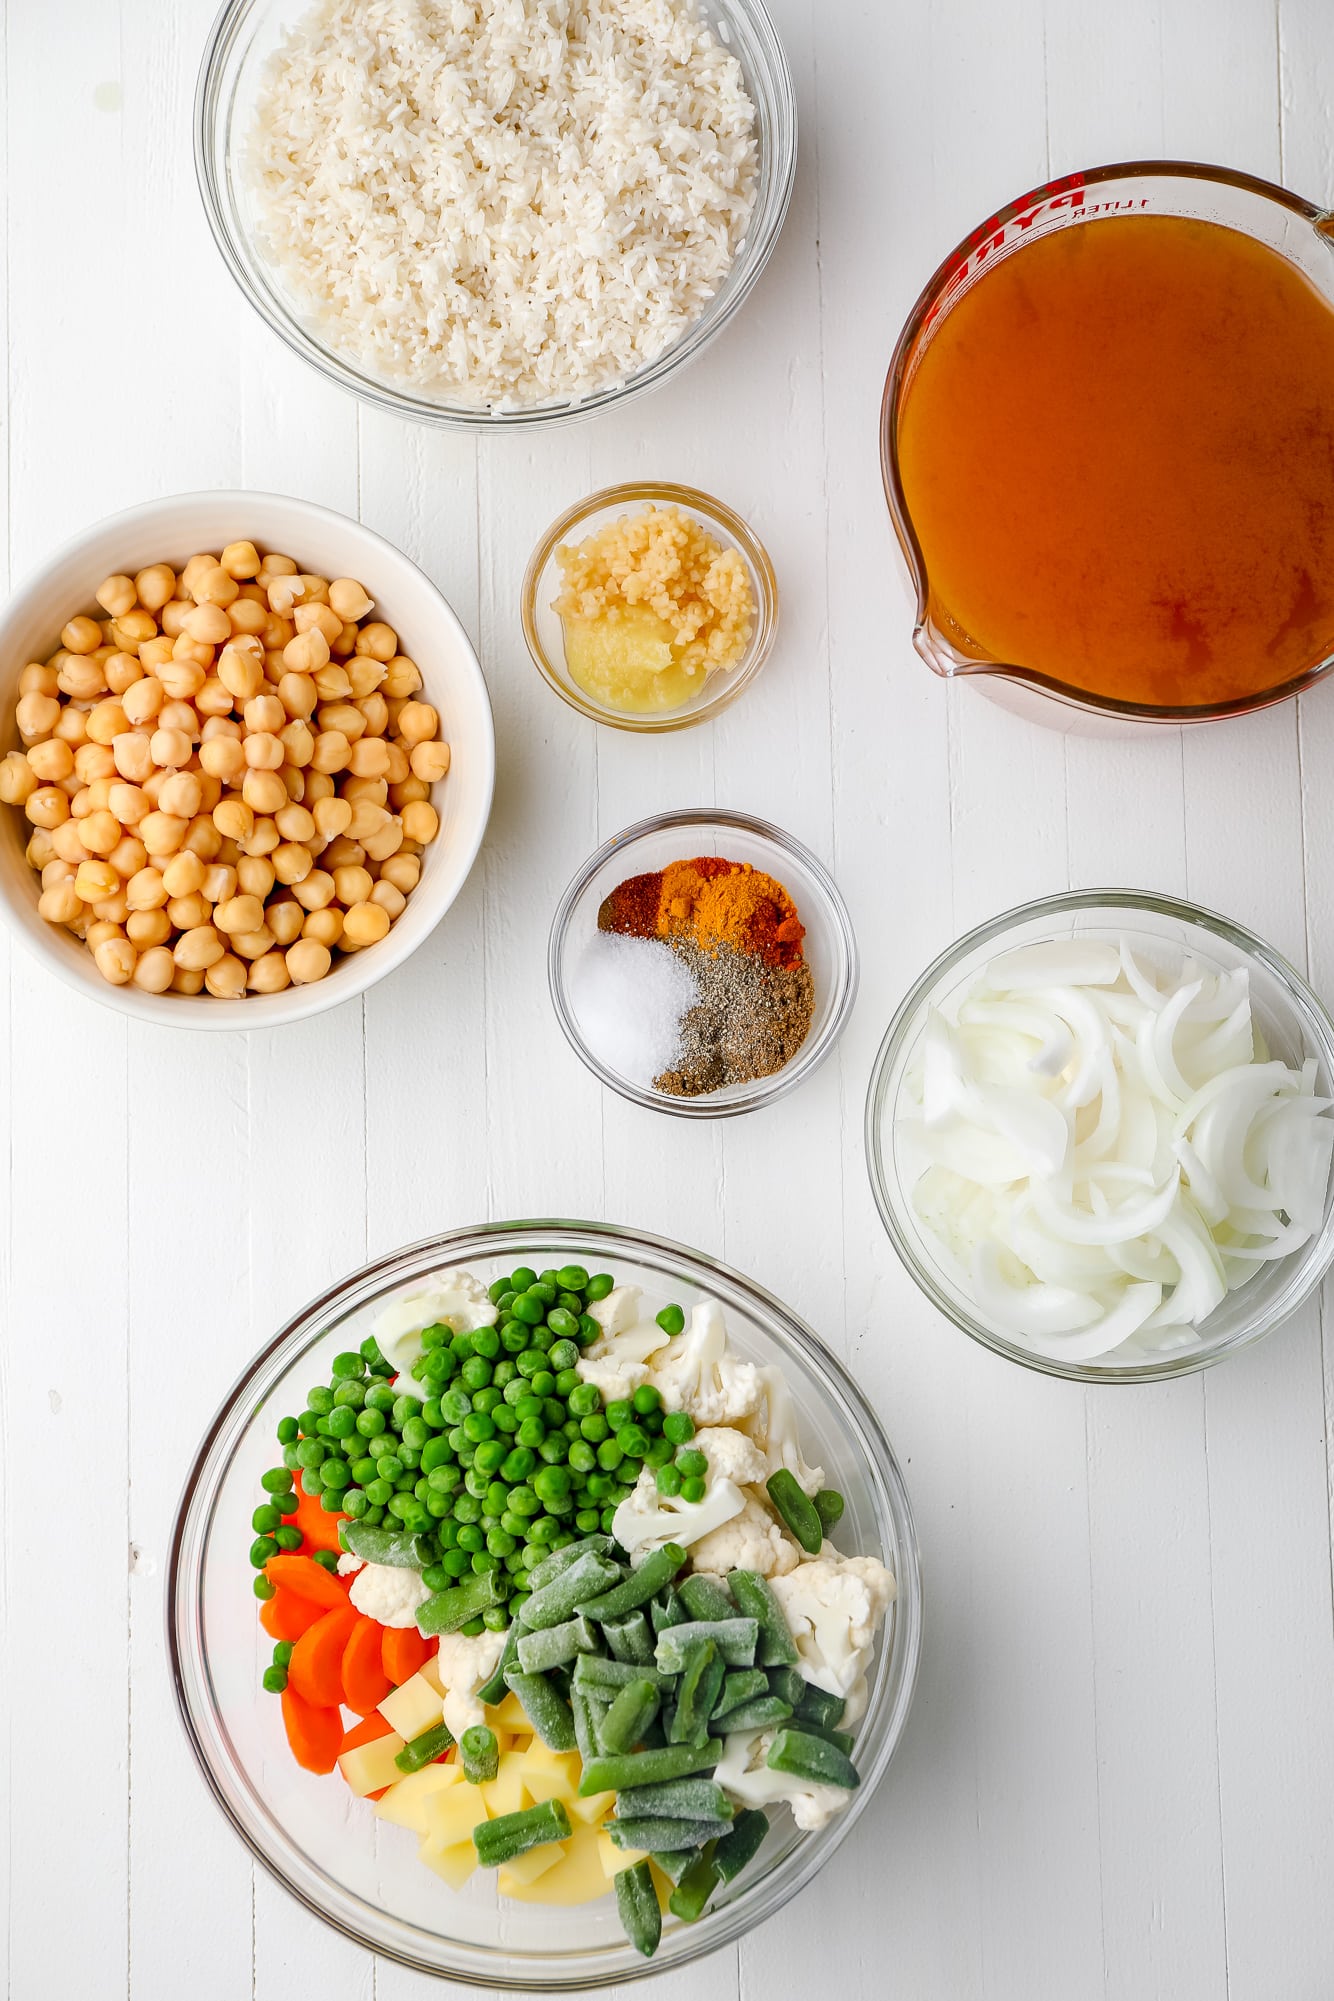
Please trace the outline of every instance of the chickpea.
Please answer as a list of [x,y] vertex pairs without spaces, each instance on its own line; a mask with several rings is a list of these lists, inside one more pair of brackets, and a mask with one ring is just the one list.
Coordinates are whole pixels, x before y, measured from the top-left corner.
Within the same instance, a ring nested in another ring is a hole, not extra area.
[[192,599],[177,599],[173,599],[161,608],[157,618],[162,634],[174,640],[186,631],[186,620],[196,608]]
[[369,622],[361,626],[356,643],[356,654],[370,657],[387,664],[398,655],[398,637],[394,629],[382,622]]
[[25,857],[30,867],[40,871],[47,863],[57,858],[53,835],[43,829],[34,829],[25,848]]
[[307,873],[304,878],[292,886],[293,897],[303,910],[308,912],[324,908],[333,901],[336,891],[333,877],[326,871],[316,868]]
[[128,722],[133,727],[137,728],[152,722],[158,714],[164,702],[165,694],[162,684],[155,676],[145,676],[123,691],[121,705]]
[[[243,800],[258,814],[272,815],[289,801],[286,788],[276,769],[252,767],[245,772],[242,787]],[[262,740],[249,739],[246,746],[248,763],[251,744]],[[281,758],[281,746],[277,745],[280,762]]]
[[226,949],[218,932],[212,924],[206,923],[185,932],[177,939],[173,948],[173,958],[177,967],[183,970],[203,972],[222,957]]
[[334,796],[327,796],[317,800],[312,810],[313,823],[318,834],[328,841],[347,832],[352,816],[352,805],[344,799]]
[[230,934],[229,943],[233,953],[245,960],[253,960],[261,957],[274,948],[276,940],[272,931],[267,924],[254,931]]
[[413,747],[436,736],[439,726],[438,713],[431,704],[409,700],[401,709],[398,716],[398,733],[408,746],[410,752]]
[[341,638],[343,622],[326,602],[318,602],[309,597],[307,601],[294,609],[293,620],[298,638],[317,631],[324,639],[326,651],[321,666],[327,662],[332,644]]
[[80,837],[85,847],[93,856],[108,857],[122,837],[122,827],[114,815],[108,808],[97,808],[82,819]]
[[142,842],[134,836],[125,833],[107,857],[124,883],[147,864],[147,851]]
[[166,909],[158,909],[150,911],[139,911],[131,910],[125,921],[126,934],[141,952],[148,948],[165,945],[171,936],[172,924]]
[[193,699],[197,714],[209,719],[229,716],[234,699],[219,678],[209,674]]
[[139,836],[150,855],[167,857],[175,854],[181,846],[189,824],[183,817],[155,810],[144,817],[139,824]]
[[304,721],[313,713],[317,704],[317,690],[315,680],[306,673],[285,671],[277,686],[277,692],[287,717]]
[[0,802],[22,806],[33,795],[41,782],[24,753],[11,750],[0,763]]
[[256,819],[251,833],[241,845],[245,855],[250,857],[271,855],[278,845],[280,840],[275,823],[271,817],[261,816]]
[[205,987],[211,995],[221,998],[240,998],[245,992],[248,970],[244,961],[229,952],[205,971]]
[[247,769],[243,745],[234,738],[218,737],[203,741],[199,754],[201,767],[205,773],[228,785],[234,784]]
[[124,734],[130,727],[122,705],[118,701],[107,699],[96,704],[89,713],[87,719],[87,731],[89,740],[96,744],[111,747],[117,735]]
[[94,959],[99,971],[108,982],[114,985],[123,985],[129,982],[134,972],[138,956],[132,943],[126,938],[109,938],[97,945],[94,951]]
[[347,832],[354,841],[364,842],[368,835],[381,830],[389,823],[391,816],[383,806],[367,801],[359,800],[353,802],[352,815]]
[[172,985],[176,970],[172,954],[163,941],[151,943],[141,954],[132,974],[132,982],[142,990],[156,994],[166,992]]
[[170,858],[162,868],[162,879],[170,898],[177,899],[188,897],[202,888],[205,877],[205,866],[201,859],[190,850],[182,850]]
[[217,662],[217,676],[236,701],[248,701],[258,694],[264,683],[263,651],[257,639],[242,635],[225,647]]
[[148,678],[142,665],[136,657],[122,652],[113,652],[106,663],[105,670],[108,687],[112,694],[123,697],[130,689]]
[[275,814],[276,825],[284,841],[306,844],[315,838],[316,824],[313,814],[302,805],[291,803]]
[[364,718],[367,732],[373,736],[382,736],[388,731],[388,705],[386,699],[377,692],[355,700],[355,705]]
[[286,966],[292,981],[299,985],[313,983],[327,975],[332,961],[329,949],[313,939],[303,937],[288,948],[286,955]]
[[202,788],[199,777],[191,771],[174,771],[160,788],[158,796],[158,806],[160,810],[192,820],[199,814],[203,800]]
[[321,732],[338,732],[351,742],[360,738],[366,731],[367,726],[365,717],[355,705],[349,702],[322,704],[317,713],[317,718]]
[[298,884],[312,871],[313,859],[309,849],[302,844],[294,842],[282,842],[273,851],[272,862],[277,880],[287,886]]
[[122,779],[141,787],[154,771],[153,740],[145,731],[126,730],[114,739],[111,748],[115,769]]
[[356,778],[385,778],[389,765],[389,749],[382,737],[372,736],[359,739],[353,744],[348,767]]
[[45,785],[32,790],[23,803],[26,816],[32,825],[50,830],[56,828],[69,817],[70,804],[64,792],[54,785]]
[[269,614],[266,601],[256,602],[243,592],[227,610],[227,615],[232,632],[238,635],[255,636],[262,633]]
[[238,584],[219,563],[211,561],[197,570],[187,586],[197,605],[209,604],[224,608],[230,605],[238,595]]
[[138,657],[142,666],[149,672],[156,674],[173,658],[174,640],[164,633],[142,643],[139,649]]
[[[85,906],[85,916],[86,922],[85,939],[91,949],[104,942],[125,937],[121,924],[115,920],[96,916],[96,906]],[[87,920],[87,912],[90,907],[94,912],[92,920]]]
[[329,641],[320,626],[316,625],[300,632],[283,647],[283,661],[287,672],[314,675],[330,661]]
[[91,859],[79,865],[74,881],[75,890],[82,901],[89,904],[98,902],[117,893],[120,888],[120,879],[110,862],[103,859]]
[[160,767],[180,767],[188,764],[192,755],[192,743],[184,731],[176,728],[159,727],[150,738],[150,752],[154,763]]
[[275,772],[280,770],[285,761],[284,747],[278,737],[268,732],[260,732],[249,736],[244,740],[243,751],[245,762],[249,770],[257,772]]
[[21,696],[16,706],[15,717],[19,731],[26,743],[43,740],[51,735],[60,716],[60,704],[54,697],[35,692]]
[[231,865],[214,862],[206,866],[204,876],[200,886],[200,892],[210,904],[225,902],[236,893],[238,878],[237,869]]
[[342,941],[346,949],[361,949],[380,940],[388,933],[391,921],[389,913],[374,902],[367,901],[355,904],[344,913]]
[[248,988],[253,992],[261,994],[270,994],[282,991],[290,984],[290,977],[281,951],[271,950],[251,963],[247,981]]
[[312,812],[315,802],[335,797],[336,791],[334,779],[328,774],[315,772],[311,767],[303,767],[304,788],[303,799]]
[[229,899],[215,908],[212,919],[219,930],[228,933],[243,933],[260,929],[264,922],[264,909],[260,898],[254,895],[242,894]]
[[[270,612],[259,638],[266,654],[277,654],[280,662],[282,650],[295,635],[295,626],[289,618]],[[275,681],[283,670],[280,663],[273,677]]]
[[339,902],[347,908],[369,899],[374,885],[372,877],[363,866],[346,865],[336,869],[333,873],[334,894]]
[[299,904],[289,898],[281,898],[270,904],[265,911],[266,922],[276,942],[284,948],[303,934],[305,914]]
[[306,915],[300,935],[332,949],[342,941],[344,912],[336,905],[330,905],[320,910],[311,912]]
[[71,817],[57,826],[49,833],[42,830],[44,839],[50,843],[53,855],[67,862],[75,864],[90,858],[88,850],[84,847],[79,835],[81,823]]
[[169,894],[161,872],[155,866],[147,866],[130,878],[125,887],[125,893],[131,911],[150,911],[162,908],[168,900]]
[[65,880],[44,889],[39,897],[37,907],[39,915],[48,923],[60,925],[69,924],[82,914],[84,905],[73,880]]
[[409,757],[413,776],[429,785],[443,779],[450,769],[451,753],[448,743],[436,739],[419,741],[414,747]]
[[198,716],[191,703],[183,699],[173,699],[165,702],[158,716],[158,727],[179,730],[193,743],[201,732]]
[[286,724],[278,733],[287,763],[303,770],[310,764],[314,754],[315,737],[305,720],[296,720]]
[[171,991],[192,996],[200,994],[204,987],[204,971],[177,967],[172,978]]
[[113,619],[118,618],[133,609],[138,599],[133,579],[123,574],[115,574],[106,578],[95,594],[96,600]]
[[222,838],[212,821],[210,809],[195,816],[190,822],[182,842],[182,847],[196,853],[205,864],[215,860],[222,845]]
[[380,881],[389,883],[400,891],[406,898],[417,885],[420,878],[421,864],[417,858],[400,852],[383,862],[380,869]]
[[134,577],[134,587],[139,604],[149,612],[157,612],[176,595],[176,576],[173,570],[163,562],[149,566]]
[[411,777],[411,766],[407,749],[403,744],[395,740],[387,744],[389,763],[386,775],[391,787],[404,783]]
[[86,813],[94,813],[108,810],[110,790],[115,776],[98,775],[86,788]]
[[384,809],[388,799],[388,785],[384,777],[348,777],[341,786],[341,796],[355,809],[358,804],[366,802]]
[[101,645],[103,636],[100,625],[92,618],[80,614],[71,620],[61,631],[61,645],[71,653],[81,655],[90,654]]
[[175,655],[158,669],[158,677],[170,702],[192,702],[204,685],[211,656],[205,661]]
[[277,615],[287,617],[296,605],[304,600],[307,594],[305,583],[298,574],[276,576],[269,585],[267,594],[271,610]]
[[339,665],[330,665],[316,672],[313,679],[321,701],[333,701],[350,697],[352,693],[352,682],[348,669]]
[[331,581],[328,588],[328,603],[341,619],[348,622],[358,622],[373,608],[373,601],[359,582],[350,578],[339,578]]
[[261,559],[252,541],[239,541],[228,544],[221,553],[220,565],[234,580],[241,582],[256,577],[261,569]]
[[235,873],[238,886],[241,894],[257,898],[262,903],[273,888],[276,878],[274,865],[266,855],[244,855],[238,860]]
[[264,557],[260,570],[256,574],[256,581],[267,590],[269,583],[278,576],[294,576],[298,574],[299,567],[293,559],[285,555],[277,553],[270,553]]
[[331,774],[344,770],[347,766],[351,755],[351,745],[347,737],[338,730],[322,730],[316,737],[311,761],[316,771]]
[[108,807],[123,827],[129,828],[137,825],[150,809],[150,801],[141,788],[133,783],[118,781],[110,786],[108,793]]
[[405,837],[428,845],[435,839],[439,830],[439,817],[434,808],[427,802],[419,801],[410,804],[405,808],[402,817],[402,830]]
[[349,665],[348,672],[352,698],[359,701],[377,693],[386,677],[387,668],[384,663],[366,656],[356,656]]
[[285,726],[288,720],[287,711],[278,695],[265,688],[245,702],[243,712],[245,730],[252,735],[263,734],[275,734]]
[[423,684],[419,669],[411,659],[400,655],[388,661],[386,675],[382,686],[384,694],[390,699],[410,697],[420,690]]
[[365,861],[366,857],[364,848],[344,833],[331,839],[321,855],[322,866],[332,871],[341,866],[361,866]]
[[27,758],[29,769],[39,783],[59,783],[70,776],[74,770],[74,755],[67,743],[54,737],[30,747]]
[[[66,655],[58,674],[59,689],[72,700],[91,701],[104,692],[106,687],[106,676],[102,664],[94,659],[82,659],[73,655]],[[44,730],[36,733],[44,735],[50,732]]]
[[407,897],[390,883],[382,880],[375,884],[370,900],[371,904],[384,910],[391,922],[399,917],[406,907]]
[[365,836],[363,842],[369,862],[382,863],[396,854],[404,843],[404,831],[401,819],[391,816],[382,828]]
[[54,732],[56,737],[76,747],[87,741],[86,718],[83,711],[72,705],[66,705],[62,710],[61,715]]

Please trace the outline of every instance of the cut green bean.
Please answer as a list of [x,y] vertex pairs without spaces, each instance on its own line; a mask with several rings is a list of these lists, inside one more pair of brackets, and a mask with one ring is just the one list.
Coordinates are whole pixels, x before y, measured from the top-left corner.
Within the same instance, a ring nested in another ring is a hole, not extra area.
[[535,1567],[529,1575],[528,1585],[530,1590],[537,1591],[543,1589],[588,1554],[609,1557],[615,1543],[610,1535],[597,1533],[585,1536],[569,1543],[554,1551]]
[[666,1629],[686,1622],[689,1616],[675,1588],[670,1587],[651,1602],[649,1609],[650,1617],[655,1634],[659,1634]]
[[692,1848],[653,1851],[651,1859],[660,1871],[675,1885],[679,1882],[700,1851]]
[[824,1529],[818,1510],[788,1469],[783,1466],[766,1481],[766,1489],[776,1510],[801,1547],[810,1554],[818,1555],[823,1545]]
[[[654,1552],[627,1575],[596,1594],[587,1590],[577,1604],[577,1609],[602,1624],[608,1618],[618,1620],[647,1603],[668,1585],[686,1560],[685,1548],[669,1542]],[[532,1600],[524,1613],[525,1621],[531,1625]]]
[[579,1656],[574,1665],[573,1679],[575,1684],[589,1689],[600,1688],[612,1696],[635,1680],[648,1678],[663,1695],[672,1686],[672,1677],[652,1665],[616,1661],[597,1655],[587,1654]]
[[597,1636],[590,1622],[577,1614],[573,1619],[559,1625],[521,1634],[517,1646],[517,1656],[521,1669],[526,1673],[546,1672],[574,1661],[582,1654],[592,1652],[598,1645]]
[[715,1714],[708,1725],[712,1735],[721,1736],[772,1728],[789,1720],[794,1715],[790,1705],[771,1695],[762,1695],[719,1714]]
[[507,1634],[504,1649],[492,1675],[477,1692],[478,1698],[485,1706],[495,1706],[503,1700],[506,1692],[505,1670],[517,1661],[517,1648],[523,1629],[517,1621],[510,1626]]
[[771,1693],[766,1675],[762,1669],[732,1670],[725,1674],[719,1697],[714,1710],[714,1716],[720,1716],[740,1704]]
[[618,1818],[666,1817],[680,1820],[729,1819],[733,1817],[734,1809],[722,1789],[714,1780],[703,1777],[688,1777],[654,1785],[624,1788],[618,1793],[615,1811]]
[[852,1790],[859,1785],[859,1776],[847,1755],[823,1738],[807,1734],[793,1728],[783,1728],[775,1735],[766,1759],[769,1768],[815,1783],[829,1784]]
[[840,1521],[845,1511],[845,1503],[843,1495],[835,1489],[824,1489],[814,1497],[814,1503],[826,1533]]
[[473,1839],[479,1862],[483,1867],[492,1868],[511,1862],[536,1847],[569,1838],[572,1830],[568,1815],[562,1802],[552,1799],[535,1806],[479,1823],[474,1830]]
[[795,1711],[805,1695],[808,1685],[799,1669],[784,1666],[769,1670],[767,1678],[770,1693],[787,1702]]
[[392,1531],[380,1526],[349,1520],[341,1525],[342,1539],[348,1550],[364,1562],[394,1567],[421,1568],[415,1537],[407,1533]]
[[681,1673],[685,1667],[688,1651],[694,1643],[707,1640],[713,1643],[727,1667],[748,1668],[754,1666],[759,1627],[755,1618],[735,1617],[727,1620],[691,1621],[669,1629],[658,1636],[654,1655],[659,1669],[669,1673]]
[[487,1725],[475,1725],[465,1730],[460,1741],[460,1757],[465,1779],[472,1784],[479,1784],[492,1780],[497,1776],[499,1761],[498,1741],[493,1731]]
[[587,1764],[579,1788],[580,1797],[588,1797],[603,1791],[619,1791],[623,1788],[656,1783],[713,1770],[720,1754],[715,1743],[700,1747],[671,1745],[618,1757],[598,1757]]
[[695,1822],[661,1817],[642,1817],[635,1819],[615,1819],[603,1824],[612,1841],[618,1848],[656,1852],[666,1848],[673,1840],[692,1847],[700,1847],[730,1831],[731,1820],[712,1819]]
[[766,1668],[783,1665],[795,1666],[800,1657],[782,1608],[767,1579],[753,1571],[737,1570],[728,1578],[731,1590],[742,1613],[756,1619],[759,1625],[756,1658],[759,1665]]
[[796,1706],[797,1715],[804,1720],[809,1720],[827,1729],[835,1728],[841,1721],[846,1708],[846,1699],[808,1682],[801,1699]]
[[417,1609],[416,1620],[419,1631],[427,1637],[455,1632],[494,1606],[505,1603],[508,1587],[502,1582],[500,1573],[488,1571],[469,1576],[460,1584],[433,1594]]
[[618,1662],[651,1665],[654,1659],[654,1638],[647,1619],[642,1609],[637,1609],[621,1620],[603,1621],[603,1635],[612,1654]]
[[544,1587],[531,1595],[523,1609],[523,1622],[531,1630],[545,1629],[567,1621],[578,1611],[589,1609],[584,1601],[594,1601],[621,1577],[620,1567],[593,1550],[582,1555]]
[[657,1950],[661,1935],[661,1913],[649,1863],[645,1860],[617,1873],[614,1880],[618,1911],[627,1939],[644,1957],[651,1958]]
[[669,1742],[688,1744],[699,1742],[707,1736],[709,1719],[721,1688],[725,1667],[720,1653],[712,1640],[701,1640],[687,1648],[685,1665],[676,1689],[674,1714],[667,1731]]
[[757,1854],[769,1831],[768,1815],[758,1809],[746,1808],[738,1815],[727,1835],[719,1838],[713,1852],[713,1860],[724,1882],[731,1882]]
[[418,1771],[439,1758],[452,1746],[455,1740],[449,1728],[442,1722],[408,1742],[396,1756],[394,1762],[398,1770],[406,1774]]
[[[683,1578],[676,1588],[691,1620],[723,1620],[736,1616],[738,1608],[727,1588],[719,1580],[701,1572]],[[748,1607],[740,1607],[743,1612],[748,1611]]]
[[597,1738],[600,1751],[605,1756],[619,1756],[631,1752],[642,1740],[643,1734],[658,1712],[661,1694],[654,1682],[641,1677],[626,1684],[617,1694],[597,1727]]
[[804,1733],[819,1737],[834,1745],[846,1754],[850,1756],[855,1741],[853,1733],[827,1728],[808,1719],[798,1716],[794,1725]]
[[537,1734],[548,1748],[554,1751],[568,1751],[577,1747],[571,1706],[544,1675],[526,1673],[514,1666],[506,1670],[506,1684],[515,1695]]
[[610,1703],[597,1703],[592,1693],[575,1684],[571,1689],[569,1697],[577,1749],[584,1767],[599,1755],[598,1736],[598,1725]]
[[691,1863],[669,1899],[669,1908],[673,1915],[688,1923],[697,1921],[722,1878],[711,1851],[706,1850]]

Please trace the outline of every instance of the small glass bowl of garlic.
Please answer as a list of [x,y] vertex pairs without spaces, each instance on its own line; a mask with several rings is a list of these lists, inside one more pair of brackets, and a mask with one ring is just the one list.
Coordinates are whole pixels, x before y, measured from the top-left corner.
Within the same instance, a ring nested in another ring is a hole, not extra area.
[[1205,1368],[1273,1330],[1309,1300],[1334,1258],[1334,1020],[1307,983],[1272,947],[1230,920],[1171,897],[1110,888],[1061,894],[1011,910],[964,936],[923,973],[898,1009],[881,1045],[868,1092],[865,1140],[873,1193],[894,1249],[927,1299],[965,1332],[1000,1355],[1047,1373],[1092,1383],[1161,1380]]

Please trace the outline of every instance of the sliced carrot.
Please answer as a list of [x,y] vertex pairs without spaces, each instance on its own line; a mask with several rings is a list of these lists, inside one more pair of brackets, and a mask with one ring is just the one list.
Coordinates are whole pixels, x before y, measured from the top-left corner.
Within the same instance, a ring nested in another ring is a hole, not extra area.
[[389,1682],[396,1687],[409,1679],[422,1667],[430,1652],[428,1643],[415,1627],[405,1628],[384,1628],[382,1638],[382,1665]]
[[297,1763],[305,1769],[322,1774],[333,1771],[338,1756],[343,1732],[339,1708],[311,1704],[290,1683],[281,1696],[283,1719],[290,1747]]
[[276,1641],[296,1642],[312,1624],[324,1615],[324,1608],[307,1598],[300,1597],[288,1587],[279,1587],[272,1598],[262,1603],[260,1610],[260,1621],[267,1634]]
[[363,1716],[371,1713],[390,1692],[393,1685],[383,1667],[381,1641],[385,1629],[374,1619],[362,1616],[351,1630],[341,1664],[343,1699],[348,1706]]
[[336,1707],[341,1704],[343,1694],[341,1668],[343,1655],[350,1635],[360,1616],[349,1604],[328,1612],[305,1632],[295,1644],[288,1668],[289,1681],[306,1701],[318,1707]]
[[310,1550],[320,1549],[342,1554],[338,1534],[338,1525],[347,1518],[343,1513],[327,1513],[321,1505],[317,1494],[312,1496],[306,1493],[298,1478],[296,1491],[297,1497],[292,1519],[304,1537],[304,1545]]
[[339,1747],[340,1754],[376,1740],[386,1734],[392,1734],[392,1727],[385,1718],[377,1712],[372,1712],[345,1732]]
[[348,1585],[307,1554],[281,1552],[269,1559],[265,1566],[265,1573],[271,1582],[278,1586],[285,1586],[298,1595],[328,1609],[339,1609],[347,1604]]

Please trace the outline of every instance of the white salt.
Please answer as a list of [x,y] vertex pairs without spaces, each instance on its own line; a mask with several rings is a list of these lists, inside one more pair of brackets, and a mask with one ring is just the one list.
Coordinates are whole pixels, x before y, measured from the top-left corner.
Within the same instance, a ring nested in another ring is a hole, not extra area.
[[571,1005],[587,1047],[608,1067],[630,1082],[646,1088],[681,1058],[681,1017],[699,1001],[699,988],[692,972],[668,945],[657,940],[597,931],[577,963],[570,984]]

